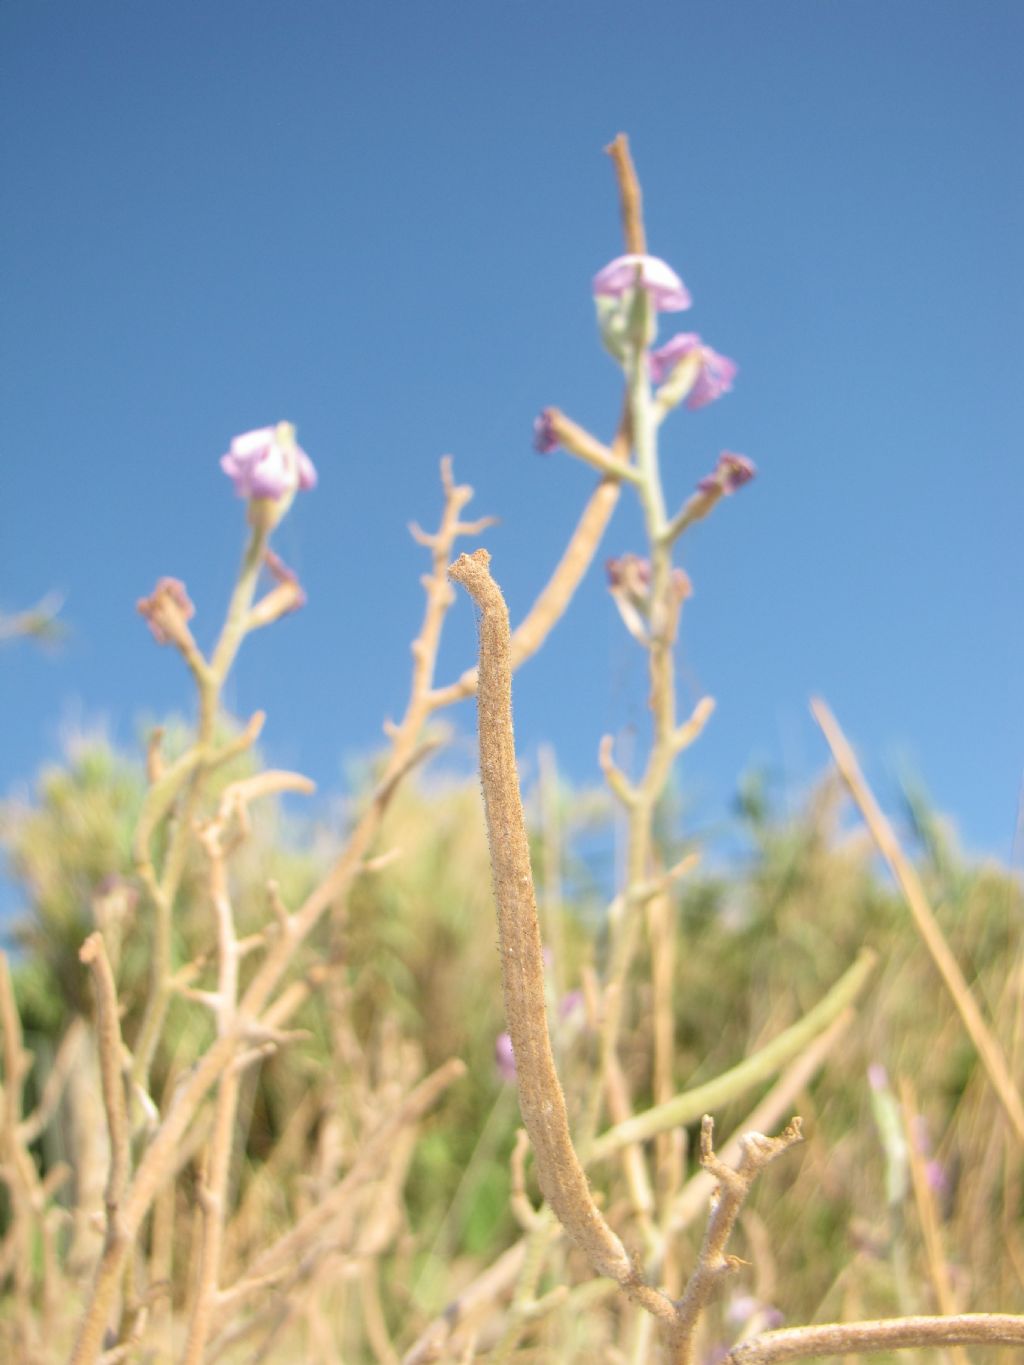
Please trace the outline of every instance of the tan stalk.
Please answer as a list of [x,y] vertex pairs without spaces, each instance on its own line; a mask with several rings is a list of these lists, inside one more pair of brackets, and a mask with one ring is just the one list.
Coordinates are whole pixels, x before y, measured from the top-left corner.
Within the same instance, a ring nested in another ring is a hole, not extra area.
[[925,1316],[780,1329],[762,1334],[734,1347],[727,1358],[726,1365],[777,1365],[781,1362],[846,1354],[856,1357],[872,1353],[932,1346],[1024,1344],[1024,1318],[1006,1314],[964,1314],[951,1317],[931,1317]]
[[871,833],[904,896],[916,927],[952,999],[1018,1139],[1024,1143],[1024,1106],[999,1043],[986,1022],[957,961],[933,913],[916,870],[901,848],[891,827],[863,776],[852,750],[833,714],[823,701],[815,698],[811,704],[812,712],[828,743],[837,766]]
[[515,1060],[521,1112],[532,1145],[540,1189],[571,1237],[587,1255],[597,1272],[615,1280],[632,1299],[666,1322],[675,1317],[671,1302],[642,1280],[620,1241],[596,1207],[571,1140],[564,1097],[555,1068],[546,1019],[542,946],[515,758],[511,708],[510,631],[506,604],[488,569],[490,555],[483,549],[461,556],[449,570],[451,577],[465,587],[481,610],[478,700],[480,767],[497,910],[503,993]]

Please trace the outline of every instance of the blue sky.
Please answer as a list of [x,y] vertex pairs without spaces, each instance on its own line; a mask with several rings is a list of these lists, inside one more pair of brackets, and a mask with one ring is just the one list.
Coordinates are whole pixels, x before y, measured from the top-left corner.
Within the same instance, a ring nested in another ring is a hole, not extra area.
[[[197,638],[210,642],[238,560],[244,519],[216,462],[233,433],[288,418],[320,468],[320,489],[298,501],[277,542],[310,593],[306,610],[247,644],[228,697],[240,714],[267,709],[266,753],[338,793],[352,759],[377,745],[381,721],[403,705],[424,562],[404,526],[437,518],[439,455],[478,490],[474,510],[503,518],[486,539],[517,618],[553,564],[593,482],[582,465],[530,451],[532,417],[550,402],[607,437],[619,404],[619,375],[597,343],[588,281],[621,247],[612,173],[601,147],[627,129],[645,188],[650,247],[680,271],[696,301],[679,322],[740,362],[734,393],[665,427],[664,463],[670,503],[682,499],[725,446],[754,458],[760,477],[690,536],[683,557],[697,589],[683,622],[683,696],[714,693],[720,709],[681,773],[693,825],[711,829],[725,817],[740,772],[764,763],[796,792],[827,758],[806,707],[812,692],[827,697],[890,804],[901,773],[915,773],[973,848],[1013,857],[1023,752],[1020,372],[1024,315],[1024,174],[1019,153],[1024,8],[1015,0],[793,0],[647,4],[630,13],[606,3],[383,3],[5,0],[0,15],[3,492],[0,502],[0,606],[11,611],[59,588],[71,637],[54,657],[24,645],[4,651],[0,790],[12,790],[58,753],[67,729],[102,722],[127,745],[143,718],[190,706],[185,669],[151,640],[133,605],[163,573],[184,578],[198,607]],[[573,779],[595,781],[598,737],[644,727],[644,664],[594,572],[545,650],[517,679],[517,737],[527,758],[549,740]],[[472,660],[473,614],[464,601],[452,615],[440,672],[448,678]],[[641,548],[637,515],[622,506],[600,556]]]

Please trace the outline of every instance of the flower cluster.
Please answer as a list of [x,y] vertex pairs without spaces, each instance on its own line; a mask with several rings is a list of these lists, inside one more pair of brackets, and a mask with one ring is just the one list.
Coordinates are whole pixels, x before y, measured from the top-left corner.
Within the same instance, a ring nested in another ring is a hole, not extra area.
[[[631,364],[630,357],[642,346],[648,374],[657,388],[653,401],[659,418],[682,402],[692,412],[704,407],[731,391],[738,369],[736,362],[705,343],[697,332],[680,332],[660,346],[653,347],[654,314],[687,310],[693,302],[689,291],[677,273],[662,258],[631,252],[616,258],[594,275],[592,285],[603,341],[608,350],[625,368]],[[699,494],[712,495],[707,507],[695,509],[702,515],[720,496],[732,494],[755,475],[755,467],[747,457],[723,451],[715,471],[698,482]],[[564,442],[548,408],[535,418],[533,446],[539,453],[550,454]],[[570,445],[570,452],[597,464],[592,455]]]

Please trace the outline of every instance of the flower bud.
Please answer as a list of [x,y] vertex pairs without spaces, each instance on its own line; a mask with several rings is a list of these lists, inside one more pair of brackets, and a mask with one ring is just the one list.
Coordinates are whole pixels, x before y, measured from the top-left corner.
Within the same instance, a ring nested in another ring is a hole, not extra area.
[[237,495],[249,500],[249,520],[255,526],[259,525],[269,532],[286,514],[297,491],[313,489],[317,482],[316,470],[307,454],[296,442],[294,426],[282,421],[275,427],[267,427],[243,433],[232,440],[229,451],[221,457],[221,468],[231,478]]
[[697,487],[702,492],[729,496],[756,476],[756,467],[751,460],[744,456],[723,450],[719,458],[715,471],[700,480]]
[[534,449],[540,454],[547,455],[557,449],[560,443],[549,409],[544,409],[536,418],[533,425],[534,435],[533,441]]
[[609,353],[621,364],[627,364],[631,348],[644,348],[654,340],[657,328],[656,313],[689,308],[691,301],[689,293],[677,274],[661,259],[636,252],[616,258],[595,275],[592,284],[602,341]]

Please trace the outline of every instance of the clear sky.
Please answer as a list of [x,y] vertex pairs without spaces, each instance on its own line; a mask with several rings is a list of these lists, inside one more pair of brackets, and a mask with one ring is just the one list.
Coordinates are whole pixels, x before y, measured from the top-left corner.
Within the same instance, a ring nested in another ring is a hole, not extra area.
[[[59,588],[71,637],[54,657],[25,644],[3,652],[0,791],[29,778],[71,728],[103,721],[117,740],[134,743],[140,721],[190,704],[180,660],[155,646],[133,606],[162,573],[184,578],[197,605],[200,642],[213,635],[241,548],[243,514],[216,462],[233,433],[288,418],[320,468],[320,489],[298,501],[278,541],[310,593],[306,611],[247,643],[228,699],[240,714],[267,709],[266,753],[336,792],[404,698],[424,560],[404,527],[437,518],[437,458],[450,451],[480,513],[502,515],[487,541],[516,618],[545,578],[594,480],[581,464],[531,452],[531,419],[551,402],[607,438],[619,403],[618,373],[597,342],[588,281],[622,247],[612,173],[601,147],[627,129],[645,188],[650,247],[680,271],[696,302],[679,320],[741,365],[734,393],[665,427],[665,478],[674,504],[727,446],[756,460],[760,476],[691,535],[684,556],[697,592],[686,611],[682,647],[684,696],[714,693],[720,710],[682,771],[693,824],[712,828],[724,818],[740,772],[764,763],[796,792],[826,761],[806,703],[813,692],[828,698],[890,805],[901,773],[917,774],[972,848],[1014,857],[1023,746],[1021,369],[1024,314],[1023,7],[1018,0],[729,0],[648,4],[317,0],[5,0],[0,7],[0,116],[3,474],[0,502],[0,606],[11,611]],[[643,654],[624,632],[595,571],[545,650],[517,678],[517,737],[525,756],[550,739],[572,778],[596,781],[598,738],[644,724]],[[472,661],[474,617],[460,601],[442,661],[446,678]],[[599,558],[640,547],[637,516],[620,508]]]

